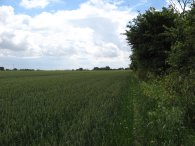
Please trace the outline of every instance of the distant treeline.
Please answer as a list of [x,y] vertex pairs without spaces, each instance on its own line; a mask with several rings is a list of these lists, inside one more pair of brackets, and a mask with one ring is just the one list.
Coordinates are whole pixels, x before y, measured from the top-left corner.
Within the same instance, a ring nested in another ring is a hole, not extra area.
[[0,71],[38,71],[34,69],[19,69],[15,68],[11,69],[7,69],[3,67],[0,67]]
[[[95,67],[91,70],[130,70],[130,68],[122,68],[124,67],[116,68],[111,68],[108,66],[104,66],[106,67]],[[38,69],[19,69],[15,68],[11,69],[5,69],[4,67],[0,67],[0,71],[41,71]],[[91,69],[85,69],[81,67],[81,68],[76,69],[72,69],[72,71],[88,71]]]
[[[106,67],[95,67],[91,70],[130,70],[130,68],[122,68],[124,67],[116,68],[111,68],[108,66],[104,66]],[[91,69],[78,68],[78,69],[75,70],[77,71],[86,71]],[[73,70],[74,70],[74,69],[73,68]]]
[[124,68],[120,67],[122,68],[113,69],[108,66],[104,67],[94,67],[93,70],[129,70],[131,68]]

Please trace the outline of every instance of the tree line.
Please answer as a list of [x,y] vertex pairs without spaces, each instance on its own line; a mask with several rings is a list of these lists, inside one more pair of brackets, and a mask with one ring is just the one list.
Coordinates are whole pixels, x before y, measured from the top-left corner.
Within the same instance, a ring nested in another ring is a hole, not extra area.
[[[108,66],[104,66],[106,67],[95,67],[91,70],[130,70],[130,68],[125,68],[121,67],[117,68],[112,68]],[[4,67],[0,67],[0,71],[42,71],[40,69],[34,70],[36,69],[27,69],[29,68],[19,69],[15,68],[11,69],[5,69]],[[72,69],[72,71],[88,71],[91,69],[86,69],[81,67],[77,69]]]
[[128,42],[131,47],[132,53],[130,57],[131,59],[131,63],[130,68],[137,71],[141,74],[145,75],[149,72],[158,75],[164,75],[171,71],[176,70],[182,73],[188,73],[194,71],[195,65],[195,33],[195,22],[194,14],[195,16],[194,4],[192,4],[190,9],[188,12],[184,6],[182,13],[179,13],[173,9],[174,6],[166,8],[162,8],[162,11],[158,11],[153,8],[151,8],[143,14],[139,14],[136,19],[130,22],[128,26],[126,26],[130,29],[126,31],[126,34]]
[[3,68],[5,67],[0,67],[0,71],[37,71],[34,69],[27,69],[29,68],[19,69],[15,68],[11,69]]
[[[101,70],[130,70],[129,66],[128,68],[118,67],[120,68],[112,68],[108,66],[104,66],[106,67],[94,67],[92,70],[96,71]],[[76,71],[88,71],[91,69],[86,69],[81,67],[81,68],[76,69]],[[73,68],[73,70],[74,70],[74,69]]]
[[[155,8],[151,8],[144,13],[140,13],[136,18],[129,22],[125,35],[126,35],[128,43],[131,47],[132,54],[130,56],[131,63],[130,67],[137,75],[141,81],[141,88],[143,92],[143,97],[137,103],[139,107],[138,113],[141,118],[136,121],[144,121],[139,128],[141,129],[137,141],[140,141],[141,145],[195,145],[195,4],[194,0],[180,0],[174,1],[170,0],[171,5],[168,7],[163,7],[162,10],[156,10]],[[140,136],[145,138],[140,140]]]

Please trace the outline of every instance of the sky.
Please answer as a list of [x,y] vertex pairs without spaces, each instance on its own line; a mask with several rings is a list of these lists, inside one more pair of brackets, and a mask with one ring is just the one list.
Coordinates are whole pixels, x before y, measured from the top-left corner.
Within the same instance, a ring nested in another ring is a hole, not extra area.
[[130,63],[129,56],[131,52],[131,48],[127,44],[126,38],[123,34],[129,21],[130,21],[138,15],[138,11],[142,13],[150,7],[154,7],[160,10],[163,6],[167,6],[167,0],[0,0],[0,66],[10,69],[15,68],[21,69],[26,68],[49,70],[60,70],[81,68],[91,69],[94,67],[99,67],[110,66],[111,68],[128,67]]

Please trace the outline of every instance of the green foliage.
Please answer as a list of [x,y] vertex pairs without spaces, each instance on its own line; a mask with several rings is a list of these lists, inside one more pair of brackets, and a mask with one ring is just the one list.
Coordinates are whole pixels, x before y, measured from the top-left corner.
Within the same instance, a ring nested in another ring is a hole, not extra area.
[[[184,116],[184,120],[182,121],[185,127],[186,128],[187,128],[189,132],[188,133],[190,134],[195,132],[195,89],[195,72],[191,71],[186,77],[186,74],[182,74],[178,71],[175,71],[166,76],[165,81],[165,86],[170,95],[172,95],[177,96],[177,100],[181,101],[180,102],[180,104],[183,109]],[[195,141],[195,137],[194,135],[194,139]]]
[[187,12],[186,11],[185,17],[180,17],[177,21],[178,26],[174,29],[169,30],[169,34],[174,38],[172,39],[176,40],[175,44],[174,42],[171,48],[171,51],[167,60],[171,67],[175,70],[180,70],[181,73],[186,73],[188,74],[191,70],[195,70],[195,7],[193,6],[191,10]]
[[173,11],[172,9],[164,8],[160,11],[157,11],[153,8],[151,8],[143,14],[139,14],[136,19],[135,19],[126,27],[130,28],[126,32],[127,39],[132,48],[132,53],[131,57],[132,61],[132,68],[136,69],[140,70],[139,69],[152,72],[157,74],[161,74],[164,73],[169,66],[165,61],[171,48],[172,40],[169,36],[168,38],[165,32],[167,28],[175,27],[175,20],[177,16]]
[[108,72],[104,71],[74,71],[55,71],[51,72],[45,71],[27,72],[9,71],[9,72],[0,72],[0,113],[1,117],[0,124],[0,145],[46,145],[89,146],[109,146],[107,145],[127,146],[131,145],[132,141],[131,133],[132,135],[132,99],[129,94],[130,81],[131,77],[129,71],[112,71]]
[[151,146],[162,145],[166,146],[179,145],[191,146],[195,144],[195,5],[193,5],[189,11],[185,11],[181,14],[175,12],[171,9],[164,8],[162,11],[155,11],[155,9],[151,9],[140,15],[128,26],[129,29],[126,34],[130,45],[132,46],[131,64],[131,68],[136,71],[139,77],[139,80],[142,80],[140,87],[136,87],[138,91],[137,96],[134,100],[134,129],[135,145],[147,145]]
[[[194,111],[195,107],[194,106],[194,99],[189,100],[185,101],[178,96],[178,94],[173,94],[169,92],[171,89],[167,90],[166,86],[167,82],[167,79],[160,79],[156,80],[154,78],[147,82],[141,82],[137,88],[137,94],[134,100],[134,129],[135,145],[144,145],[153,146],[160,145],[164,146],[183,145],[188,146],[195,145],[195,139],[193,127],[189,127],[195,124],[193,120],[187,124],[186,122],[189,118],[189,111]],[[193,93],[188,91],[185,97],[189,97],[189,93]],[[193,109],[187,111],[188,107]],[[187,80],[185,84],[189,83]],[[185,88],[180,90],[186,90]],[[191,115],[192,118],[195,115]],[[188,103],[188,105],[184,104]],[[186,87],[186,85],[183,86]]]
[[[171,95],[176,95],[179,99],[183,108],[183,111],[185,116],[185,120],[183,120],[183,122],[185,126],[190,132],[188,132],[188,136],[187,141],[191,142],[192,140],[195,144],[195,136],[191,136],[189,135],[194,135],[195,131],[195,76],[195,5],[193,5],[191,10],[187,11],[184,16],[179,18],[177,28],[169,31],[172,35],[176,41],[172,46],[170,55],[169,56],[167,60],[171,67],[169,74],[165,77],[166,79],[166,84],[165,86]],[[189,141],[189,137],[191,137],[190,139]]]

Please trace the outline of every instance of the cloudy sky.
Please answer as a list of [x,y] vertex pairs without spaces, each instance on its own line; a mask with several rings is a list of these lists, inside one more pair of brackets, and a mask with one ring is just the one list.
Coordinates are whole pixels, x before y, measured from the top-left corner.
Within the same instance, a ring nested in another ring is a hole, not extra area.
[[100,67],[105,66],[109,66],[113,68],[124,67],[128,67],[129,63],[130,48],[127,44],[124,36],[120,34],[125,33],[126,26],[128,22],[137,16],[138,11],[143,12],[152,6],[156,7],[158,9],[167,5],[166,0],[0,0],[0,65],[10,69],[14,67],[19,68],[50,69],[73,69],[81,67],[90,69],[96,66]]

